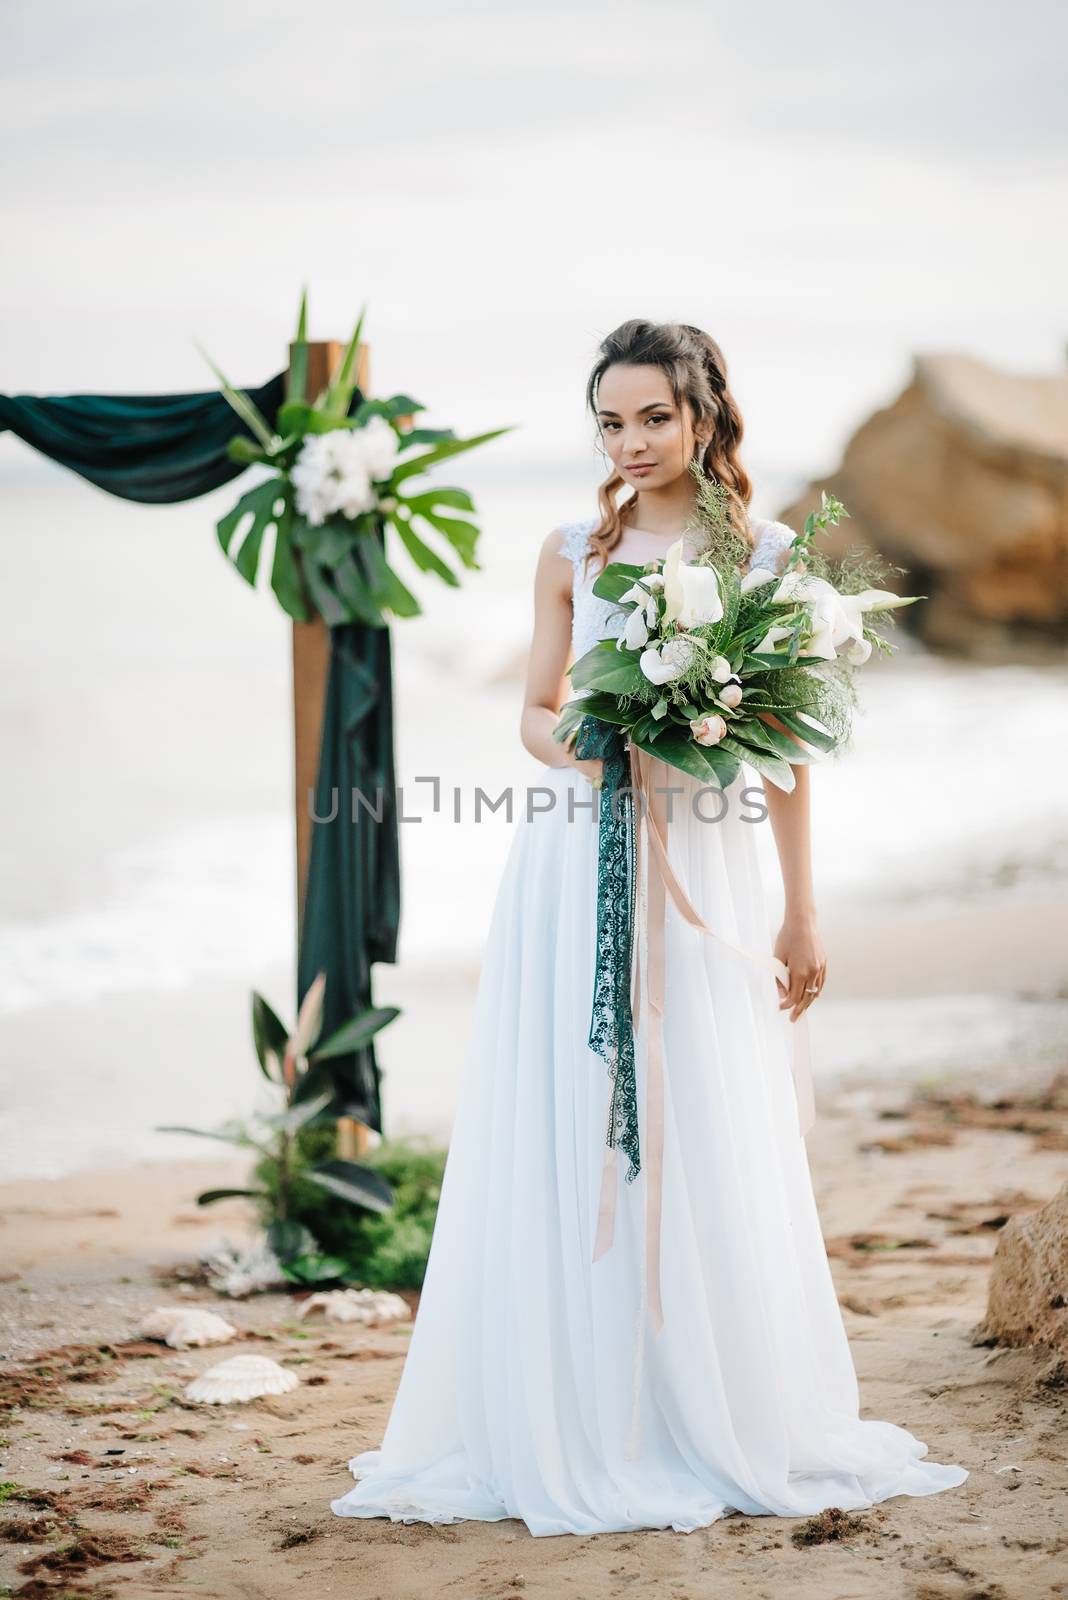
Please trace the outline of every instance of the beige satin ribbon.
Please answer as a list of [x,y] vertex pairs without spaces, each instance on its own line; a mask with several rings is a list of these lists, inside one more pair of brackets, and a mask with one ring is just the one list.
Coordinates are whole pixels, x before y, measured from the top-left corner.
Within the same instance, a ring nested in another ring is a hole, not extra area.
[[[657,767],[664,774],[670,769],[658,759],[629,745],[636,832],[638,836],[636,898],[641,879],[640,827],[646,821],[647,854],[658,870],[649,872],[646,893],[646,993],[648,1004],[643,1165],[645,1173],[645,1241],[635,1378],[634,1420],[626,1454],[632,1458],[637,1452],[637,1422],[646,1302],[655,1338],[663,1327],[660,1262],[664,1129],[664,1064],[663,1023],[666,896],[668,892],[680,913],[692,927],[770,971],[788,987],[790,971],[779,958],[738,945],[709,928],[689,900],[670,863],[667,846],[668,810],[665,784],[653,782]],[[803,1013],[792,1025],[792,1065],[800,1135],[805,1137],[816,1118],[807,1014]],[[605,1145],[593,1262],[609,1249],[613,1243],[618,1182],[618,1155],[616,1147]],[[632,1018],[636,1029],[639,1018],[641,991],[638,929],[634,928],[632,974]]]

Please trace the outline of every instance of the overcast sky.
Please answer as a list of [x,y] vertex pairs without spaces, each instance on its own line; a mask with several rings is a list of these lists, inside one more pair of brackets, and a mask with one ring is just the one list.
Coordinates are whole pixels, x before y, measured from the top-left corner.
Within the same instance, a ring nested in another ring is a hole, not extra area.
[[[845,0],[527,4],[410,1],[393,7],[326,0],[310,8],[228,0],[6,0],[0,9],[0,114],[6,247],[0,266],[1,388],[9,392],[209,388],[195,336],[239,383],[257,384],[281,366],[302,282],[310,284],[313,336],[345,337],[365,300],[377,392],[408,391],[462,432],[515,423],[501,462],[568,463],[589,457],[593,428],[583,413],[583,384],[600,336],[631,315],[700,322],[724,345],[745,418],[751,465],[813,473],[832,465],[853,425],[902,386],[915,350],[960,348],[1012,367],[1051,371],[1062,365],[1068,330],[1068,30],[1065,5]],[[26,451],[0,440],[0,465],[10,468]]]

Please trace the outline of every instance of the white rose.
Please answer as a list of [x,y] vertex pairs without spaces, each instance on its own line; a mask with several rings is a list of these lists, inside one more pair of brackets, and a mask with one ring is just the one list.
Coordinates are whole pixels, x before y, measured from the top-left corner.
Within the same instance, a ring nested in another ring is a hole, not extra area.
[[691,721],[690,726],[695,741],[702,746],[712,746],[719,743],[727,734],[727,724],[721,716],[714,714],[710,714]]
[[710,668],[710,675],[715,682],[725,683],[733,676],[730,662],[722,656],[716,656]]
[[716,572],[712,567],[687,564],[682,559],[683,540],[679,539],[669,548],[664,563],[664,621],[676,621],[681,627],[688,628],[718,622],[723,617],[723,606]]
[[729,683],[719,691],[717,698],[723,705],[732,710],[737,708],[744,696],[744,689],[739,681]]

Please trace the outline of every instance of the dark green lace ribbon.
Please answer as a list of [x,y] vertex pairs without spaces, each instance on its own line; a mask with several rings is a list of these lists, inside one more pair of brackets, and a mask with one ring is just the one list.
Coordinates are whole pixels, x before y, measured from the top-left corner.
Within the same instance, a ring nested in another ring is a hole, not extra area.
[[573,753],[580,759],[599,759],[604,761],[599,813],[596,964],[589,1046],[606,1061],[612,1083],[606,1144],[620,1148],[628,1158],[627,1182],[638,1176],[640,1161],[634,1035],[631,1002],[631,979],[636,883],[636,832],[628,746],[621,728],[589,715],[579,725]]

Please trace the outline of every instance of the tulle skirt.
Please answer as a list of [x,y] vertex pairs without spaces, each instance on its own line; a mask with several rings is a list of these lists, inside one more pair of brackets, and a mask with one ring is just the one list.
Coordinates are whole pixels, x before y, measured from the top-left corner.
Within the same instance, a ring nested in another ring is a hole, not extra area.
[[[896,1495],[928,1495],[963,1483],[967,1470],[924,1460],[928,1446],[891,1421],[860,1420],[856,1377],[826,1254],[794,1097],[787,1012],[779,1010],[775,976],[689,926],[668,900],[663,1028],[665,1070],[661,1266],[664,1325],[655,1338],[647,1325],[644,1238],[645,1165],[634,1183],[618,1182],[614,1243],[593,1262],[610,1085],[606,1064],[588,1046],[594,973],[597,882],[596,792],[571,766],[544,768],[516,827],[493,911],[430,1257],[406,1364],[381,1446],[358,1453],[349,1464],[357,1483],[331,1505],[338,1515],[434,1522],[519,1517],[535,1535],[705,1526],[728,1512],[804,1516],[832,1506],[857,1510]],[[763,796],[747,768],[721,796],[656,763],[679,792],[669,798],[668,850],[672,865],[704,922],[732,942],[757,951],[772,948],[755,838]],[[636,1038],[639,1108],[644,1104],[645,1026]],[[639,881],[649,882],[644,848]]]

